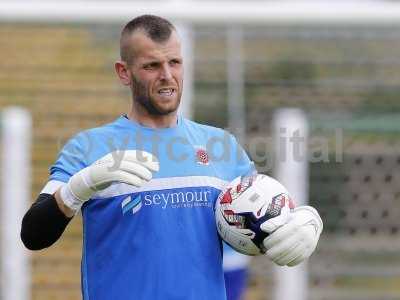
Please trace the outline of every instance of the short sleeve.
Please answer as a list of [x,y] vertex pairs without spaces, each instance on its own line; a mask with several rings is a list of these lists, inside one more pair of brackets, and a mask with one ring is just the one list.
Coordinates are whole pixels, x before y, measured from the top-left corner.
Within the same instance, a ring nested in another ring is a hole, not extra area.
[[235,164],[234,176],[235,178],[239,176],[247,175],[251,172],[255,170],[254,162],[252,162],[245,151],[242,147],[237,141],[235,137],[231,134],[231,141],[233,144],[233,148],[236,149],[235,153],[237,153]]
[[83,132],[72,138],[67,142],[59,153],[57,158],[54,164],[50,168],[50,176],[49,181],[56,180],[54,181],[68,182],[69,178],[76,173],[87,166],[85,154],[88,149]]

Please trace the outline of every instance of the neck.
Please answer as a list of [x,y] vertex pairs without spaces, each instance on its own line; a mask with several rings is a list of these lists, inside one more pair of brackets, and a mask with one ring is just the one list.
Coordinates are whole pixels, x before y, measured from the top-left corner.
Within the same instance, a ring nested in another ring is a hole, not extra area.
[[137,110],[133,109],[127,114],[128,119],[132,120],[146,127],[155,128],[165,128],[172,127],[176,126],[177,122],[177,113],[176,111],[172,113],[165,115],[159,116],[161,115],[151,115],[146,112],[143,111],[139,112]]

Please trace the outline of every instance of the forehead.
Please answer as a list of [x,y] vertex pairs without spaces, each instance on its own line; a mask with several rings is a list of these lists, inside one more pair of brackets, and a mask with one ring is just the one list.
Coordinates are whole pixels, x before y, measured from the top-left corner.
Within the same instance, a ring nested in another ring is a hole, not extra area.
[[154,41],[150,38],[142,31],[135,31],[131,36],[129,40],[131,50],[135,60],[147,60],[156,59],[160,60],[173,57],[181,57],[181,47],[179,38],[176,32],[173,30],[168,40],[161,42]]

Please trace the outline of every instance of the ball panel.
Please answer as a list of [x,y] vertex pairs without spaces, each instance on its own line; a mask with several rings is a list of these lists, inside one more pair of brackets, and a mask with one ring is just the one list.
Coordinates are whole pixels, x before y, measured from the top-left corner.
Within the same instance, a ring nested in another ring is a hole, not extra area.
[[216,217],[217,229],[219,234],[224,241],[234,249],[239,252],[246,255],[257,255],[261,254],[260,249],[252,242],[251,237],[254,237],[254,233],[250,230],[246,229],[240,229],[232,226],[228,223],[220,210],[216,210]]

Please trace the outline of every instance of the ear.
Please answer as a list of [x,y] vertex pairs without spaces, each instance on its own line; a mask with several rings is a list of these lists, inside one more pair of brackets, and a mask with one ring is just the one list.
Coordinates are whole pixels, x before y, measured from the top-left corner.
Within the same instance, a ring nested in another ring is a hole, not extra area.
[[128,67],[126,62],[122,61],[117,61],[115,64],[115,70],[122,84],[128,86],[131,84],[131,76],[129,70],[128,72]]

